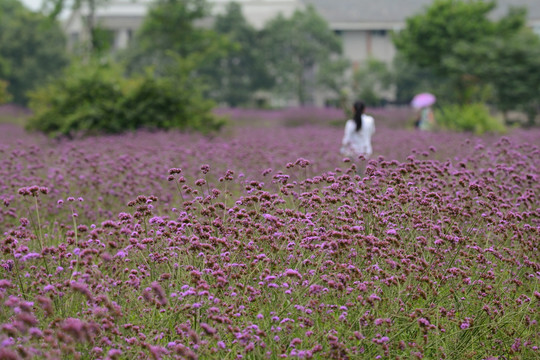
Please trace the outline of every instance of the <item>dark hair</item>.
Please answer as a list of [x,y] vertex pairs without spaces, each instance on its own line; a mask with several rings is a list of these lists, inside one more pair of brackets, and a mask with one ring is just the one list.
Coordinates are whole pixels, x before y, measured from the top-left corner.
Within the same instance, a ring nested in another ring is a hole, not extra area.
[[355,111],[354,116],[354,120],[356,124],[356,131],[359,131],[362,127],[362,115],[364,112],[365,108],[365,104],[361,101],[356,101],[353,106]]

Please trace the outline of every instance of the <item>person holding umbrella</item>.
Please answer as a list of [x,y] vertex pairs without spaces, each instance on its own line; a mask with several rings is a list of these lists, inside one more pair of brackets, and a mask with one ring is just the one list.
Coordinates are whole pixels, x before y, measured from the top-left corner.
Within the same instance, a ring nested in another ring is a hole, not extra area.
[[436,102],[436,98],[433,94],[427,93],[422,93],[416,95],[411,102],[411,106],[419,111],[418,117],[415,123],[415,128],[422,130],[430,130],[434,127],[435,123],[434,115],[431,106]]

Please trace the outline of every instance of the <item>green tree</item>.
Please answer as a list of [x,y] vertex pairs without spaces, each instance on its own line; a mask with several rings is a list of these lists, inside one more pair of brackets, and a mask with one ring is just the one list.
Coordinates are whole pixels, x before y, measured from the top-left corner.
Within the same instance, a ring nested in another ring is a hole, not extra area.
[[445,60],[445,65],[454,71],[465,74],[480,86],[492,89],[494,104],[505,113],[510,110],[521,110],[527,112],[529,119],[529,125],[533,124],[540,105],[540,38],[527,29],[507,37],[488,37],[474,44],[468,43],[461,43],[456,47],[453,55]]
[[416,94],[424,92],[431,92],[437,94],[439,98],[438,104],[450,102],[454,96],[453,82],[441,75],[436,75],[432,69],[421,67],[406,60],[399,52],[394,58],[392,66],[394,84],[396,88],[396,102],[403,104],[409,104],[412,99]]
[[350,107],[349,102],[350,102],[348,89],[350,88],[350,83],[348,71],[350,69],[351,65],[349,60],[341,56],[336,58],[326,60],[319,64],[317,75],[317,82],[320,87],[329,91],[336,96],[337,101],[336,105],[341,108],[346,109]]
[[357,98],[361,98],[368,106],[376,106],[381,104],[382,100],[381,92],[389,90],[393,82],[393,75],[387,64],[379,60],[370,57],[362,66],[355,70],[354,75],[353,89]]
[[453,47],[460,41],[472,42],[494,33],[495,29],[494,23],[487,18],[488,13],[495,7],[494,1],[435,0],[425,11],[406,19],[405,29],[393,36],[394,43],[399,52],[409,61],[419,66],[433,69],[439,75],[448,75],[448,69],[444,66],[442,59],[453,51]]
[[37,85],[45,82],[47,78],[52,77],[61,72],[63,66],[67,64],[67,58],[65,52],[65,37],[58,23],[41,14],[32,12],[23,7],[17,0],[1,0],[0,5],[0,77],[9,83],[8,90],[13,96],[13,101],[24,105],[27,101],[26,92],[32,89]]
[[435,76],[452,82],[453,98],[462,103],[473,101],[476,94],[477,83],[472,79],[448,64],[445,59],[453,56],[457,46],[464,43],[473,45],[489,37],[505,37],[517,32],[523,25],[523,19],[521,10],[513,10],[506,16],[497,21],[491,20],[488,16],[495,6],[495,1],[435,0],[424,12],[413,16],[406,20],[406,26],[404,30],[394,34],[393,39],[395,45],[402,57],[408,62],[422,69],[427,69]]
[[92,32],[92,51],[91,55],[95,55],[99,57],[106,56],[110,54],[114,44],[114,31],[104,28],[100,26],[96,26]]
[[296,10],[290,19],[280,15],[267,23],[264,29],[263,45],[266,52],[269,71],[276,82],[276,89],[282,94],[295,96],[300,104],[304,105],[309,99],[311,90],[317,86],[316,81],[317,67],[334,56],[342,53],[342,45],[340,40],[329,27],[327,23],[316,11],[313,6],[308,6],[305,11]]
[[84,51],[83,56],[87,59],[94,55],[101,55],[107,52],[111,42],[109,38],[111,35],[99,27],[96,21],[96,9],[110,0],[73,0],[69,7],[66,0],[43,0],[42,12],[48,15],[52,20],[57,20],[62,11],[68,9],[75,13],[79,13],[88,39],[82,43]]
[[0,104],[3,104],[8,102],[11,101],[12,97],[11,96],[7,90],[8,83],[4,81],[0,80]]
[[142,71],[148,66],[153,66],[158,73],[168,66],[172,58],[166,54],[170,52],[179,55],[182,59],[194,54],[205,54],[205,56],[199,56],[200,64],[199,68],[204,66],[223,54],[226,42],[224,37],[220,36],[213,30],[199,26],[195,23],[206,18],[209,14],[209,7],[206,0],[157,0],[150,9],[143,23],[130,47],[127,51],[126,56],[129,71]]
[[272,86],[272,79],[266,69],[264,54],[260,48],[260,33],[247,22],[241,11],[241,7],[238,3],[232,2],[227,5],[225,13],[216,17],[213,29],[220,35],[226,35],[230,41],[227,52],[218,57],[204,69],[200,71],[207,77],[211,90],[210,95],[219,102],[224,102],[233,107],[249,103],[257,90],[268,88]]

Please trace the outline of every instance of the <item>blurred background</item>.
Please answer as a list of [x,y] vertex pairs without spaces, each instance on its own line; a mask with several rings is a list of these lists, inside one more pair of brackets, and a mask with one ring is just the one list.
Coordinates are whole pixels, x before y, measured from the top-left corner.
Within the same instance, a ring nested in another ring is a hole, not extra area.
[[450,0],[263,0],[22,0],[0,0],[0,104],[0,121],[10,121],[55,136],[84,132],[116,133],[143,127],[191,129],[204,132],[220,129],[229,120],[252,122],[256,119],[272,122],[276,119],[290,126],[312,122],[342,125],[354,100],[361,99],[368,105],[368,111],[396,126],[413,127],[416,114],[410,104],[416,94],[427,92],[434,95],[435,130],[486,132],[504,132],[509,126],[527,127],[540,125],[540,2],[531,0],[470,1]]

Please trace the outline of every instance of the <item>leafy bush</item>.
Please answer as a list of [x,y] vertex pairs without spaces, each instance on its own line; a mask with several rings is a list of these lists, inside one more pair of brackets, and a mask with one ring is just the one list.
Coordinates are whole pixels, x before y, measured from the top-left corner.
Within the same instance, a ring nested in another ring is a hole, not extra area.
[[506,130],[501,120],[490,115],[489,110],[485,104],[479,103],[472,103],[474,104],[459,105],[455,104],[442,107],[435,111],[435,118],[438,126],[444,129],[458,131],[470,131],[476,134],[482,134],[486,132],[493,132],[502,133]]
[[42,13],[28,10],[19,0],[1,0],[0,5],[0,77],[9,83],[9,91],[12,96],[11,102],[25,106],[28,100],[26,93],[43,83],[50,77],[58,76],[62,69],[67,63],[65,35],[60,24]]
[[0,80],[0,104],[6,103],[10,101],[11,100],[11,96],[7,90],[7,82]]
[[393,76],[386,63],[382,61],[373,58],[369,58],[362,66],[355,70],[354,75],[353,90],[357,95],[356,97],[361,99],[368,106],[380,106],[384,101],[384,92],[389,90],[393,80]]
[[122,97],[122,89],[124,80],[115,68],[100,66],[87,66],[75,65],[67,69],[63,76],[30,93],[30,107],[35,115],[29,120],[28,129],[37,130],[54,136],[61,135],[69,135],[75,132],[89,132],[98,130],[106,132],[119,132],[122,127],[121,120],[117,113],[116,107]]
[[62,77],[30,93],[30,106],[35,115],[29,120],[28,128],[46,133],[52,136],[72,136],[82,134],[115,133],[142,128],[159,129],[189,129],[205,132],[219,129],[223,123],[211,113],[213,103],[202,98],[200,88],[192,84],[186,86],[187,76],[154,77],[150,72],[137,77],[125,78],[120,67],[114,65],[93,63],[88,65],[75,64],[70,67]]
[[171,77],[154,78],[149,74],[138,80],[133,89],[124,96],[120,105],[122,118],[126,129],[134,130],[140,128],[169,129],[173,128],[180,129],[191,129],[206,133],[220,128],[223,124],[223,120],[212,114],[213,102],[202,98],[202,95],[195,90],[186,88],[177,78]]

